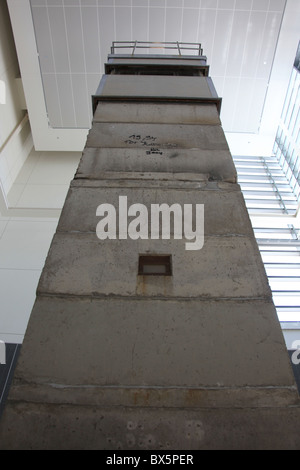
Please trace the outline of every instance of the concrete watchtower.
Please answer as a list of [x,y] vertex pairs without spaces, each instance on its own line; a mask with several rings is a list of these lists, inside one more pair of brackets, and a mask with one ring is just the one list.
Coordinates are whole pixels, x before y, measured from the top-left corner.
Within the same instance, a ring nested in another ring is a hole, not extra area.
[[[36,300],[30,320],[6,408],[0,424],[0,448],[105,449],[208,449],[300,448],[298,394],[267,279],[253,233],[219,117],[221,102],[213,86],[206,60],[199,45],[172,43],[164,44],[166,54],[137,54],[142,47],[159,45],[135,43],[114,43],[105,68],[105,74],[93,99],[94,118],[77,172],[72,182],[38,287]],[[172,218],[170,237],[151,232],[151,206],[163,204],[182,208],[204,206],[204,244],[198,249],[186,249],[187,237],[173,229],[183,216]],[[98,237],[95,230],[108,207],[116,208],[115,217],[107,220],[115,230],[115,236]],[[142,205],[147,209],[147,219],[138,219]],[[117,53],[118,47],[131,48],[129,54]],[[134,219],[134,237],[130,236],[129,225]],[[126,225],[120,215],[121,210],[126,213]]]

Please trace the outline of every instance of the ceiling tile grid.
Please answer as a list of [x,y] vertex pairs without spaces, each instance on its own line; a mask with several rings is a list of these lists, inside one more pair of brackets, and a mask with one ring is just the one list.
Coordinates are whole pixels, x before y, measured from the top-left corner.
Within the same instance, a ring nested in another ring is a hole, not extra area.
[[223,98],[221,118],[225,132],[258,132],[263,107],[286,0],[30,0],[32,14],[49,124],[52,128],[90,128],[92,116],[91,103],[91,95],[95,93],[104,70],[103,66],[109,52],[112,41],[119,40],[201,42],[210,67],[210,72],[219,95]]

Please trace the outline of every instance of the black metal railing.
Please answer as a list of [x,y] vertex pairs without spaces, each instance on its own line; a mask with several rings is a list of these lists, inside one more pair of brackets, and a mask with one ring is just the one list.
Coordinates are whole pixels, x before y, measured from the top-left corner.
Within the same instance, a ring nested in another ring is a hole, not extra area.
[[140,41],[135,41],[113,41],[111,48],[111,54],[116,54],[117,50],[122,49],[128,49],[131,51],[131,55],[134,55],[138,49],[145,49],[149,51],[149,49],[172,50],[176,50],[177,54],[175,55],[182,55],[185,53],[182,51],[190,51],[194,55],[203,56],[203,50],[200,43],[190,43],[174,41],[175,42],[162,42]]

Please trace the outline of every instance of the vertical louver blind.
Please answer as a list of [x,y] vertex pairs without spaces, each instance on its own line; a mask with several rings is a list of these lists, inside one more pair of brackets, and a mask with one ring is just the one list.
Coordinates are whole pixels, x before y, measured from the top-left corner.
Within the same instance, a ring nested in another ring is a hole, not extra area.
[[252,224],[268,277],[278,315],[280,321],[300,321],[300,232],[295,219],[298,206],[298,194],[281,165],[277,156],[263,157],[236,156],[234,159],[238,175],[238,181],[242,189]]

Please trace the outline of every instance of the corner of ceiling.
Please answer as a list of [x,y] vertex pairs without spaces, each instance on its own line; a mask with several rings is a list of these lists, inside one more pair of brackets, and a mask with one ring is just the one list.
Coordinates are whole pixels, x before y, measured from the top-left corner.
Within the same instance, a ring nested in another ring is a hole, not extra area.
[[30,4],[30,0],[7,0],[12,26],[19,62],[30,122],[35,149],[41,151],[82,151],[85,143],[88,129],[56,129],[49,126],[40,68]]

